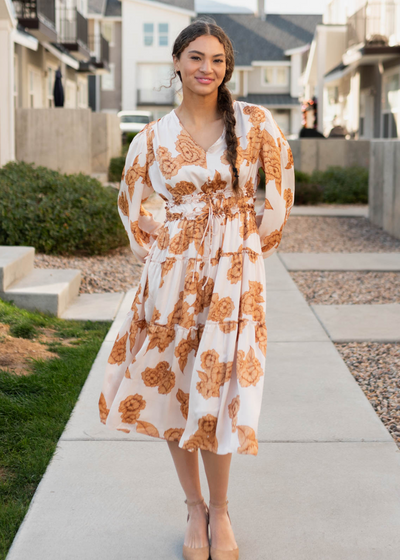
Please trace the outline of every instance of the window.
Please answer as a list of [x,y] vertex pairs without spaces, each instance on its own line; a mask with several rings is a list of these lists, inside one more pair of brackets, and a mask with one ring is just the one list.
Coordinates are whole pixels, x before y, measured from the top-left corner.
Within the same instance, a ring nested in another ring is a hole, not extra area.
[[77,102],[77,86],[75,82],[67,79],[66,81],[65,96],[65,107],[68,108],[76,108]]
[[87,78],[78,78],[78,107],[81,108],[87,108],[88,106],[88,82]]
[[263,72],[263,85],[272,86],[289,86],[289,68],[285,66],[271,66],[269,67],[264,67]]
[[46,85],[47,90],[46,94],[47,98],[47,106],[49,107],[53,107],[54,105],[54,97],[53,93],[55,80],[55,74],[56,68],[52,66],[48,66],[47,69],[47,87]]
[[110,47],[114,46],[114,25],[112,21],[103,21],[102,24],[102,34],[104,37],[108,42]]
[[115,89],[115,63],[109,63],[109,68],[110,72],[106,74],[103,74],[101,78],[102,82],[102,90],[105,91],[111,91]]
[[400,75],[398,71],[385,76],[383,77],[383,97],[382,104],[383,108],[382,123],[382,138],[398,138],[398,117],[400,106]]
[[167,23],[159,23],[158,25],[159,45],[160,46],[168,46],[168,40],[169,24]]
[[29,106],[32,108],[42,108],[42,79],[41,72],[35,68],[31,67],[29,70]]
[[290,111],[285,109],[272,109],[271,112],[274,119],[284,134],[287,135],[290,133]]
[[144,23],[143,25],[144,41],[144,45],[147,46],[153,46],[154,38],[154,24],[152,23]]
[[235,70],[232,75],[231,79],[227,84],[228,88],[230,89],[231,93],[235,94],[239,93],[239,71]]

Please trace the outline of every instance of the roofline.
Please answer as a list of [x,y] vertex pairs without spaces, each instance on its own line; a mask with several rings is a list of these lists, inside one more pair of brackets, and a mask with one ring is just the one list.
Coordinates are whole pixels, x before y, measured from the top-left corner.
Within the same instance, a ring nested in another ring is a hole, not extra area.
[[79,69],[79,64],[78,60],[67,54],[60,51],[49,43],[47,42],[42,42],[42,45],[52,54],[61,61],[65,62],[65,64],[74,69],[77,70]]
[[306,52],[310,49],[311,45],[311,43],[307,43],[307,44],[291,49],[284,51],[284,54],[287,56],[291,56],[297,54],[302,54]]
[[253,67],[250,65],[235,65],[235,70],[249,71],[253,70]]
[[11,0],[4,0],[4,2],[6,9],[8,17],[8,19],[12,27],[15,28],[17,27],[17,22],[18,22],[15,11],[13,3]]
[[176,12],[180,13],[194,17],[198,14],[194,11],[182,8],[168,4],[151,0],[121,0],[121,3],[125,1],[137,3],[160,8],[168,10],[176,13]]
[[275,60],[273,61],[265,60],[263,61],[252,61],[252,67],[263,67],[267,65],[270,66],[291,66],[291,61],[281,60]]
[[12,34],[12,38],[14,42],[23,46],[31,50],[36,51],[38,50],[39,40],[35,37],[27,33],[22,33],[18,28],[14,28]]
[[306,67],[303,76],[303,83],[307,83],[309,80],[316,50],[316,44],[317,42],[315,38],[314,38],[311,44],[310,48],[310,52],[308,58]]

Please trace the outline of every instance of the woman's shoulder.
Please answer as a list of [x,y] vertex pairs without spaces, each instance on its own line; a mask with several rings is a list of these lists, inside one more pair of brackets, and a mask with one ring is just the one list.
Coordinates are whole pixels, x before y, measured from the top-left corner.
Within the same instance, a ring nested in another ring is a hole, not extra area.
[[258,119],[264,120],[268,120],[272,118],[271,112],[264,106],[242,101],[234,100],[234,109],[237,115],[258,116]]

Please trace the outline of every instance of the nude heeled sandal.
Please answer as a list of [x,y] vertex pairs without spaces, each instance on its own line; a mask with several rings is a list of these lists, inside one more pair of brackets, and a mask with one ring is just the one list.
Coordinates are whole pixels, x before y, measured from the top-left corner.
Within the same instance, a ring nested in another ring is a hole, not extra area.
[[[209,545],[204,547],[198,548],[189,547],[183,544],[183,560],[209,560],[210,550]],[[206,509],[207,525],[209,521],[209,513],[207,505],[205,503],[203,497],[201,500],[195,501],[191,501],[185,500],[185,503],[189,506],[193,506],[198,505],[203,503]],[[189,520],[190,515],[188,512],[187,521]]]
[[[211,543],[210,552],[211,560],[239,560],[239,548],[237,547],[231,550],[223,550],[217,549],[212,546],[212,534],[211,537]],[[223,504],[213,504],[210,500],[210,506],[214,508],[223,508],[227,507],[228,500]],[[228,510],[226,512],[228,516],[230,523],[231,521],[230,516]]]

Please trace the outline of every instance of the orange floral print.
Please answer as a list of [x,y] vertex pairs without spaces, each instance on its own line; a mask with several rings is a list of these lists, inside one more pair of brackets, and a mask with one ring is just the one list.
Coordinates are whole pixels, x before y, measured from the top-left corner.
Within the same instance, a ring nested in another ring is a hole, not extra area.
[[137,155],[131,167],[125,172],[125,176],[124,178],[125,182],[128,187],[129,198],[132,202],[132,198],[134,191],[136,183],[140,178],[144,179],[146,172],[146,167],[140,166],[139,161],[139,155]]
[[210,179],[205,183],[201,186],[201,189],[204,193],[209,194],[213,193],[219,190],[222,190],[226,188],[227,182],[222,180],[221,178],[221,174],[217,171],[215,171],[214,177],[212,180]]
[[264,356],[266,355],[267,345],[267,328],[265,324],[260,324],[255,326],[255,339],[258,344],[261,351],[263,352]]
[[285,165],[285,169],[291,169],[294,165],[294,163],[292,151],[288,145],[287,149],[288,157],[288,162],[286,166]]
[[265,113],[263,110],[256,106],[248,106],[243,109],[243,113],[250,116],[249,120],[252,124],[257,125],[261,124],[261,123],[266,121],[266,118]]
[[219,295],[217,293],[213,293],[211,301],[211,305],[208,317],[209,321],[221,322],[225,320],[230,317],[235,307],[233,300],[229,296],[219,299]]
[[139,228],[138,220],[134,222],[130,222],[130,225],[131,231],[134,237],[136,242],[141,246],[144,246],[144,244],[148,244],[150,241],[150,234]]
[[163,147],[159,147],[157,150],[157,154],[156,159],[159,166],[160,171],[166,180],[170,180],[174,175],[175,177],[182,166],[182,160],[178,158],[173,158],[171,152],[167,148]]
[[281,241],[282,235],[282,231],[275,230],[270,234],[263,239],[262,242],[262,251],[263,253],[267,252],[272,249],[278,247]]
[[248,255],[251,262],[253,263],[257,262],[258,258],[262,255],[260,255],[255,251],[249,248],[246,248],[246,252]]
[[219,363],[219,354],[214,350],[209,350],[201,354],[201,364],[203,371],[197,371],[198,374],[201,381],[197,382],[196,387],[197,391],[206,399],[220,396],[220,387],[231,378],[233,362],[223,363],[225,362]]
[[153,437],[157,437],[158,438],[160,437],[158,429],[152,424],[144,421],[138,420],[136,424],[136,431],[139,433]]
[[154,130],[150,126],[154,123],[149,123],[149,127],[146,132],[147,148],[147,164],[149,168],[153,163],[154,163],[156,159],[153,147],[153,142],[155,135]]
[[200,448],[200,449],[217,452],[218,446],[218,441],[216,437],[217,418],[211,414],[207,414],[198,420],[198,430],[184,443],[183,448],[190,451],[194,451]]
[[253,215],[247,216],[245,214],[241,214],[241,218],[242,224],[239,231],[240,235],[243,239],[243,240],[247,240],[250,236],[251,234],[259,232],[257,227],[255,218]]
[[174,258],[167,257],[165,261],[163,262],[162,267],[160,287],[160,289],[163,285],[165,276],[172,270],[175,263],[176,263],[176,259]]
[[247,315],[251,315],[254,321],[259,321],[263,322],[265,318],[265,313],[263,308],[261,304],[265,302],[265,301],[262,295],[263,289],[263,285],[259,282],[253,281],[249,281],[249,290],[243,293],[241,297],[240,304],[240,312],[239,310],[240,317],[243,313]]
[[239,350],[237,354],[237,375],[239,383],[243,387],[248,387],[251,385],[255,386],[264,374],[264,372],[259,361],[255,355],[254,349],[251,346],[247,356],[243,350]]
[[182,428],[170,428],[164,432],[164,438],[168,441],[174,441],[179,442],[181,438],[184,431],[184,429]]
[[147,332],[149,339],[148,347],[147,348],[146,353],[150,350],[157,348],[159,352],[164,352],[166,349],[175,338],[175,332],[174,328],[162,325],[152,324],[147,324]]
[[248,426],[237,426],[239,441],[240,445],[237,450],[238,453],[245,454],[257,455],[258,451],[258,442],[255,435],[254,429]]
[[177,401],[181,404],[180,409],[183,417],[187,420],[188,416],[189,398],[189,393],[186,393],[179,389],[176,395]]
[[118,334],[107,363],[121,365],[125,361],[126,357],[126,344],[128,337],[128,333],[127,333],[120,339]]
[[233,284],[237,283],[241,280],[242,276],[243,269],[242,264],[242,254],[233,254],[231,261],[231,266],[228,270],[227,275],[228,280]]
[[164,250],[168,248],[169,242],[169,232],[168,227],[164,227],[159,230],[159,232],[157,238],[157,245],[160,250]]
[[273,208],[269,200],[266,197],[265,201],[264,208],[268,210],[273,210]]
[[228,410],[229,418],[231,418],[232,422],[232,430],[233,434],[236,431],[237,417],[240,406],[240,397],[238,394],[237,396],[233,398],[231,402],[228,406]]
[[282,171],[281,168],[280,149],[276,145],[274,140],[268,132],[264,130],[263,133],[263,141],[261,153],[262,153],[262,166],[265,173],[265,178],[267,184],[270,180],[274,180],[278,192],[281,196]]
[[131,323],[129,332],[130,352],[132,352],[135,344],[138,333],[146,328],[146,321],[144,320],[133,320]]
[[206,157],[204,151],[195,143],[190,135],[184,130],[182,130],[178,137],[177,141],[175,142],[175,146],[178,153],[182,154],[185,164],[196,165],[207,168]]
[[141,410],[145,409],[146,402],[140,394],[136,394],[129,396],[120,403],[118,410],[121,414],[121,418],[122,422],[130,424],[136,423],[140,415]]
[[107,418],[110,411],[107,407],[106,400],[104,395],[103,392],[101,392],[98,405],[99,406],[100,418],[101,422],[105,424]]
[[175,348],[174,355],[178,358],[178,363],[181,370],[183,373],[187,364],[189,355],[192,350],[197,350],[197,337],[193,339],[190,331],[186,337],[188,338],[183,338]]
[[129,205],[127,197],[125,192],[121,192],[118,198],[118,205],[120,209],[125,216],[129,216]]
[[194,193],[196,190],[196,186],[192,182],[186,181],[179,181],[175,186],[171,186],[166,183],[166,187],[176,201],[180,202],[182,197]]
[[144,383],[147,387],[158,387],[158,394],[168,394],[172,389],[175,385],[175,375],[172,371],[170,366],[168,362],[164,361],[163,362],[159,362],[155,368],[148,367],[143,371],[141,375]]

